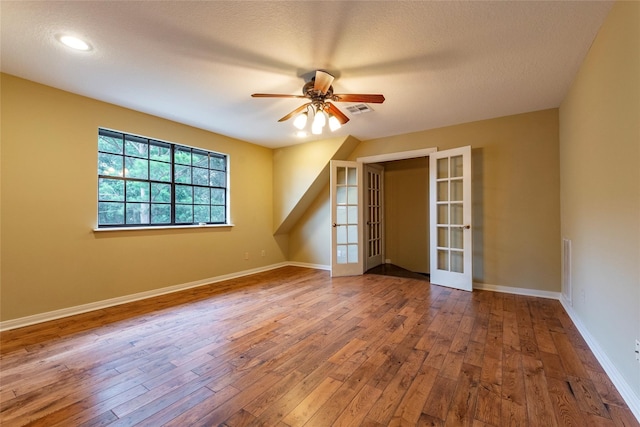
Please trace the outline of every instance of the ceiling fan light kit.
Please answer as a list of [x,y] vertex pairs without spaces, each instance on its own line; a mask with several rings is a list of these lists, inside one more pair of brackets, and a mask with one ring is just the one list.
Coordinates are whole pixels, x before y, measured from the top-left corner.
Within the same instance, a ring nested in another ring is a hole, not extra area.
[[303,95],[269,94],[252,94],[253,97],[297,98],[311,100],[283,117],[278,121],[285,121],[295,116],[293,124],[295,128],[299,130],[298,135],[303,135],[302,131],[306,126],[311,113],[313,116],[311,131],[313,135],[320,135],[328,122],[330,131],[335,131],[349,121],[348,117],[330,101],[339,102],[383,103],[385,99],[382,94],[334,94],[332,84],[335,76],[321,70],[317,70],[314,78],[303,86]]

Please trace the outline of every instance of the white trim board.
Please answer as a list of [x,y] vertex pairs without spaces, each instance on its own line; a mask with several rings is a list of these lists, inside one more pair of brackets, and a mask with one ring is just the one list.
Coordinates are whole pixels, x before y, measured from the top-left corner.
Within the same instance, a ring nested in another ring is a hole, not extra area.
[[400,152],[396,152],[384,154],[361,157],[356,159],[357,162],[366,163],[376,163],[389,161],[402,160],[414,158],[425,157],[432,153],[437,152],[437,148],[426,148],[424,149],[420,149]]
[[176,292],[196,287],[215,283],[271,270],[292,264],[284,262],[262,267],[214,277],[152,290],[94,302],[38,314],[0,322],[0,332],[23,327],[35,324],[106,308],[131,302]]

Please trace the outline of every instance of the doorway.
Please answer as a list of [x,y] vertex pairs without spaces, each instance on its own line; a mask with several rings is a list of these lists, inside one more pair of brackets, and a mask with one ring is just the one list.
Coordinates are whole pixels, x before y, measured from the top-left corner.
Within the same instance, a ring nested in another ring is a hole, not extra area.
[[[417,259],[428,262],[431,283],[472,291],[471,220],[471,146],[439,151],[435,148],[360,158],[355,161],[330,161],[331,183],[330,187],[332,233],[331,248],[331,276],[355,275],[364,273],[365,244],[364,231],[366,225],[363,164],[428,157],[428,178],[408,181],[428,183],[428,191],[421,191],[428,194],[428,202],[418,206],[412,196],[408,206],[403,212],[413,213],[419,207],[428,208],[419,222],[401,221],[408,228],[410,236],[419,236],[418,242],[428,241],[429,257],[417,255]],[[420,252],[414,249],[412,238],[404,239],[397,247],[414,256]],[[415,233],[414,224],[424,223],[425,218],[429,218],[429,227],[422,233]],[[406,184],[398,187],[400,192],[411,185]]]

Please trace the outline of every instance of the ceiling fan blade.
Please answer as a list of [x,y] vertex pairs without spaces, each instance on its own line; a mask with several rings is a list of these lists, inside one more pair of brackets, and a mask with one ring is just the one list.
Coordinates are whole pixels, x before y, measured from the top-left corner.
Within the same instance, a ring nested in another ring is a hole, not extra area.
[[334,79],[332,75],[317,69],[314,82],[314,91],[319,92],[324,95],[329,89]]
[[258,93],[250,95],[253,97],[259,97],[280,98],[305,98],[307,97],[303,95],[299,95],[279,94],[267,94]]
[[350,119],[344,114],[334,105],[331,103],[327,102],[326,104],[328,107],[328,112],[337,118],[341,125],[343,125],[349,121]]
[[374,103],[383,103],[385,99],[383,95],[379,94],[335,94],[332,96],[332,100],[338,102],[351,102]]
[[277,121],[281,122],[285,121],[289,119],[299,113],[303,112],[311,103],[306,103],[299,107],[294,110]]

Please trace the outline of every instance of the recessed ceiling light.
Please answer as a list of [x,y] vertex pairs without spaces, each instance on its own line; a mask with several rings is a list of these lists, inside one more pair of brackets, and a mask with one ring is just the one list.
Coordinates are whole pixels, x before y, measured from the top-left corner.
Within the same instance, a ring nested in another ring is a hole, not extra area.
[[66,46],[76,50],[86,51],[91,50],[91,46],[86,42],[76,37],[67,35],[58,35],[58,40]]

